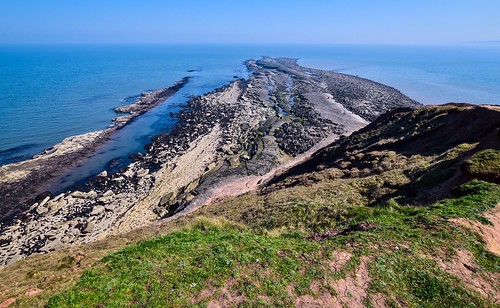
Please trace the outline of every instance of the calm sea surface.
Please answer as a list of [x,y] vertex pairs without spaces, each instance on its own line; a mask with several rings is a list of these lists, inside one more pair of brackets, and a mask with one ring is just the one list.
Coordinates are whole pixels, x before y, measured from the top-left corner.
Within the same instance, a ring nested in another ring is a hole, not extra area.
[[151,111],[138,118],[130,125],[120,131],[111,142],[103,147],[95,158],[85,163],[63,181],[73,182],[82,177],[110,167],[109,161],[115,159],[114,164],[118,166],[125,163],[127,155],[141,151],[152,135],[168,131],[174,123],[168,114],[177,109],[179,104],[187,101],[189,96],[203,94],[223,85],[237,77],[248,76],[242,61],[266,55],[300,58],[299,63],[306,66],[337,71],[368,78],[397,88],[409,96],[425,104],[451,102],[500,103],[500,46],[409,47],[365,46],[178,46],[0,46],[0,165],[25,159],[59,142],[65,137],[106,128],[116,116],[112,108],[133,102],[141,92],[167,87],[184,76],[193,76],[191,80],[179,93]]

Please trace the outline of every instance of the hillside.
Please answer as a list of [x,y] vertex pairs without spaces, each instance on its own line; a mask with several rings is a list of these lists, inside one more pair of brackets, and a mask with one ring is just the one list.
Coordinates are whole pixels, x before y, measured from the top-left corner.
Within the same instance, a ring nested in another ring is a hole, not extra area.
[[377,307],[454,306],[495,307],[500,305],[500,189],[498,185],[500,162],[500,112],[499,108],[452,104],[440,106],[428,106],[416,110],[400,109],[382,115],[365,128],[320,150],[308,160],[274,179],[256,191],[201,208],[188,215],[84,246],[68,248],[44,255],[35,255],[0,270],[0,302],[21,306],[48,305],[52,307],[77,306],[191,306],[272,306]]

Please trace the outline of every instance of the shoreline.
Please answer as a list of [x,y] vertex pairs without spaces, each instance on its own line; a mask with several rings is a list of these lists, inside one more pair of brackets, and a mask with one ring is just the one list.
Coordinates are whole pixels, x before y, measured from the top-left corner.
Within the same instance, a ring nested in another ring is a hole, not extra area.
[[[325,140],[333,140],[343,135],[348,135],[369,123],[365,118],[372,119],[390,109],[403,106],[416,107],[420,105],[395,89],[364,79],[299,66],[294,59],[278,58],[264,58],[260,60],[249,60],[245,63],[251,74],[248,80],[239,79],[213,91],[190,99],[177,115],[178,120],[172,132],[153,137],[145,154],[135,155],[132,164],[112,174],[99,174],[88,181],[85,189],[68,191],[56,196],[49,194],[23,204],[23,209],[13,217],[0,223],[0,263],[8,263],[35,253],[42,253],[66,247],[92,242],[108,236],[122,234],[192,210],[231,194],[232,183],[242,181],[253,187],[245,179],[263,179],[272,177],[276,171],[283,170],[290,164]],[[221,184],[227,184],[226,188],[230,193],[220,192]]]
[[44,193],[57,178],[72,170],[78,163],[88,158],[97,151],[99,147],[107,142],[115,132],[122,128],[139,116],[163,102],[176,93],[189,81],[189,77],[185,77],[166,88],[141,94],[140,98],[131,104],[114,108],[115,112],[129,114],[113,118],[110,126],[105,129],[67,137],[55,145],[46,149],[27,160],[0,166],[0,192],[4,197],[0,213],[0,222],[7,216],[14,214],[9,210],[20,211],[14,206],[30,200],[28,196],[34,196],[34,199],[45,198]]

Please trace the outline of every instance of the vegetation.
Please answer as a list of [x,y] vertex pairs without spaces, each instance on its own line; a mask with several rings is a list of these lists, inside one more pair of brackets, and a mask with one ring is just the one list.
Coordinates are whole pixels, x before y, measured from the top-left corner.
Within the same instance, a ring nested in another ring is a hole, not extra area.
[[[86,272],[73,288],[51,299],[48,306],[118,306],[127,305],[168,306],[205,305],[211,300],[232,304],[286,306],[293,304],[298,297],[309,294],[318,297],[323,292],[335,292],[334,283],[357,270],[361,258],[366,257],[372,282],[367,290],[371,294],[383,293],[390,299],[395,297],[406,304],[419,306],[454,305],[487,306],[485,299],[454,276],[440,269],[431,255],[452,257],[456,247],[472,250],[478,263],[478,271],[500,272],[500,257],[487,252],[474,233],[455,228],[445,220],[451,217],[479,219],[482,212],[496,205],[500,200],[500,188],[496,185],[474,180],[460,187],[461,197],[444,200],[431,207],[412,207],[402,206],[393,201],[373,207],[361,206],[346,207],[342,212],[317,208],[318,200],[301,201],[305,212],[292,210],[281,213],[283,221],[291,222],[279,230],[272,228],[264,219],[258,231],[222,219],[198,220],[190,226],[162,237],[145,241],[104,258],[99,265]],[[347,247],[352,255],[350,262],[338,271],[332,270],[333,252]],[[312,240],[312,230],[329,230],[333,227],[335,232],[317,233],[324,240]],[[309,217],[310,223],[301,230],[297,226],[298,217]],[[361,222],[370,227],[364,230],[356,231]],[[332,222],[326,227],[324,221]]]
[[465,162],[463,166],[464,171],[474,178],[492,181],[500,184],[500,150],[489,149],[477,153]]
[[[500,159],[496,150],[477,151],[481,148],[480,142],[452,142],[442,151],[433,150],[424,155],[405,146],[404,151],[390,138],[375,137],[373,130],[354,136],[324,155],[329,161],[315,162],[314,170],[285,178],[259,191],[199,209],[196,213],[152,229],[125,236],[126,240],[108,239],[97,245],[86,247],[84,262],[91,267],[84,271],[68,271],[77,263],[74,250],[57,252],[51,263],[44,259],[58,278],[63,271],[66,278],[46,281],[36,280],[42,270],[28,272],[20,270],[28,281],[37,281],[37,286],[46,290],[41,297],[20,297],[16,304],[22,306],[48,305],[49,307],[126,306],[170,307],[193,306],[206,307],[210,302],[225,306],[288,306],[310,304],[376,307],[384,303],[391,307],[497,307],[500,300],[500,257],[486,249],[484,238],[471,228],[472,224],[487,227],[493,223],[484,215],[500,203],[500,186],[490,177],[471,176],[480,170],[483,174],[496,172]],[[457,112],[451,107],[435,110],[431,108],[397,117],[395,127],[381,127],[378,131],[400,132],[401,121],[413,121],[414,129],[406,124],[404,136],[414,135],[443,125],[443,112]],[[21,263],[32,268],[42,256],[36,256]],[[0,273],[0,277],[15,289],[14,279]]]

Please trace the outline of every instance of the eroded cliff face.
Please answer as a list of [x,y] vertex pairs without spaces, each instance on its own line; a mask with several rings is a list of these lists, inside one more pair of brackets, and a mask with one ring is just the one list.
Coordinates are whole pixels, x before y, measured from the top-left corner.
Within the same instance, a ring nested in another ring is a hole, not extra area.
[[85,189],[68,191],[57,196],[47,194],[33,198],[19,207],[27,209],[8,217],[4,217],[0,226],[0,263],[11,262],[30,254],[47,252],[68,246],[94,241],[110,235],[123,233],[184,212],[189,212],[204,204],[246,192],[266,180],[283,165],[290,166],[304,158],[326,141],[331,142],[342,135],[348,135],[364,126],[378,115],[395,107],[415,107],[419,105],[395,89],[357,77],[301,67],[293,60],[264,58],[258,61],[249,60],[246,64],[252,73],[248,80],[237,80],[226,86],[200,97],[193,98],[178,115],[179,120],[173,132],[154,137],[146,154],[137,156],[134,162],[119,172],[108,174],[104,172],[90,180]]

